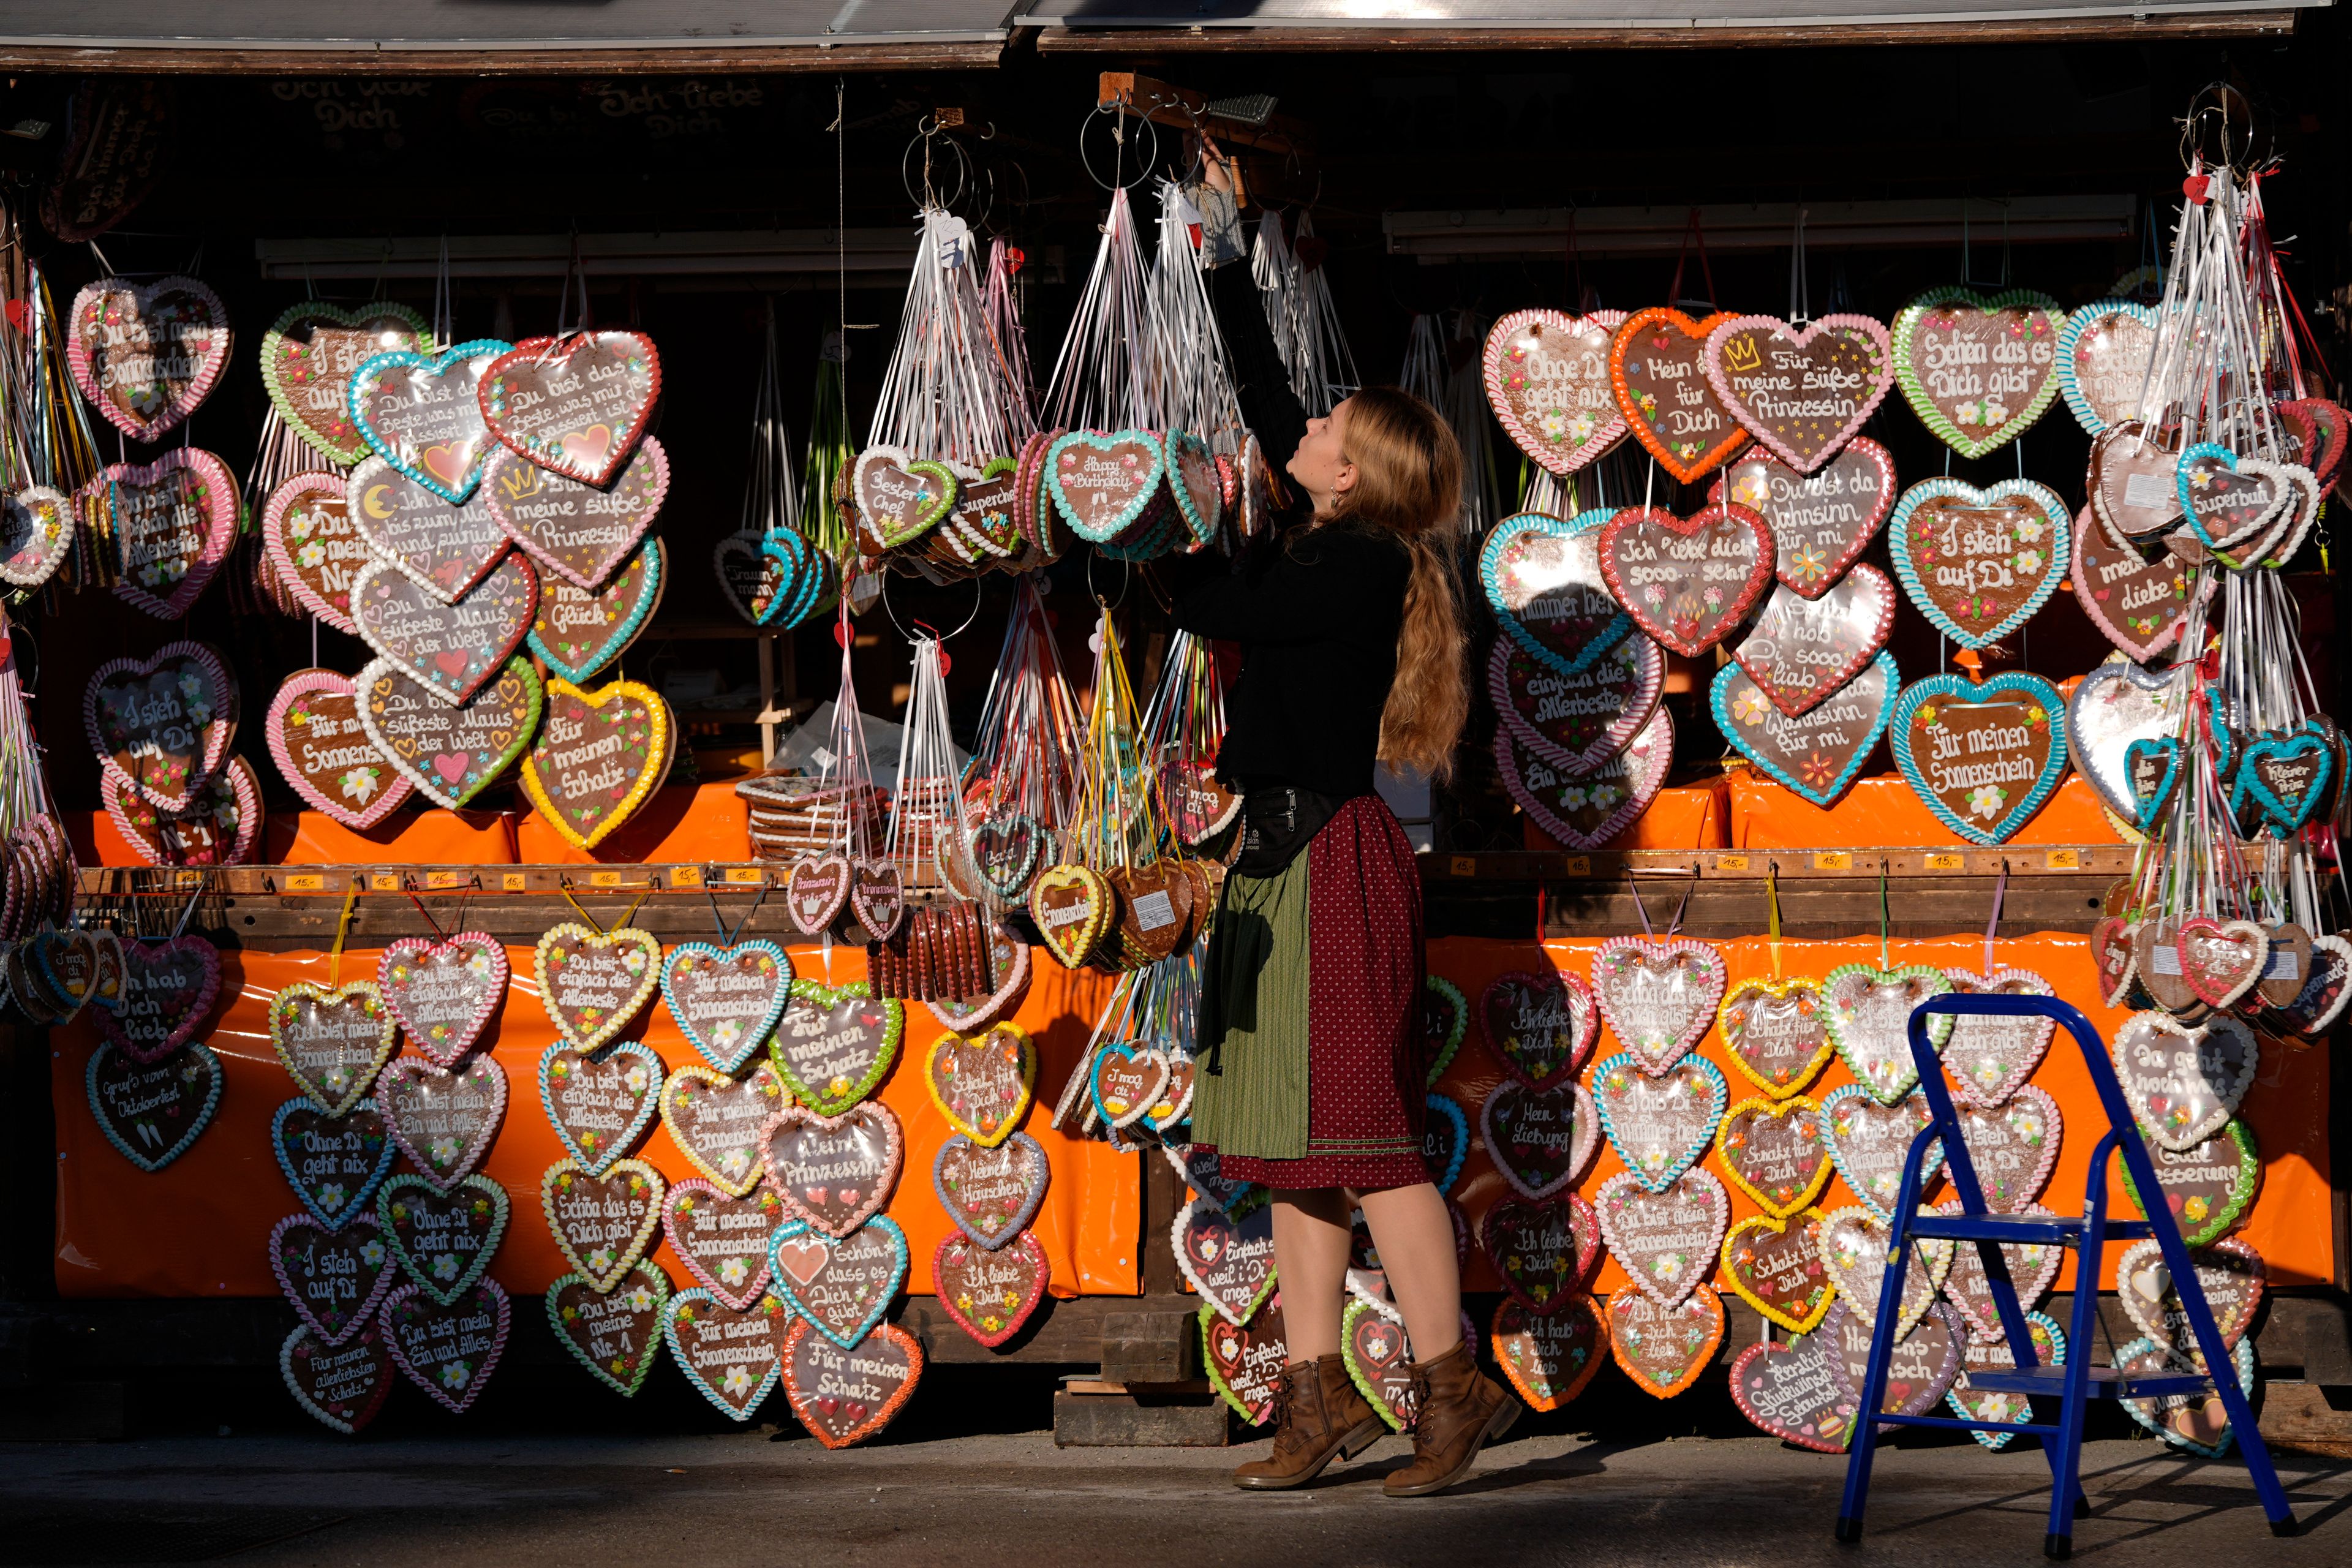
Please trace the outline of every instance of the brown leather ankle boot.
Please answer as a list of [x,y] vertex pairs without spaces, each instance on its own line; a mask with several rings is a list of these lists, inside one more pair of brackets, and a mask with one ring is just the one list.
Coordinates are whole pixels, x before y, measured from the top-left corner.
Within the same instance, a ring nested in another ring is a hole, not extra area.
[[1300,1486],[1315,1479],[1335,1457],[1352,1458],[1385,1434],[1386,1426],[1350,1379],[1340,1353],[1333,1352],[1311,1362],[1287,1364],[1276,1397],[1277,1426],[1272,1456],[1237,1468],[1232,1478],[1234,1486],[1250,1489],[1282,1489]]
[[1520,1404],[1478,1370],[1470,1344],[1465,1340],[1444,1356],[1411,1365],[1418,1414],[1413,1429],[1414,1458],[1410,1465],[1387,1476],[1382,1489],[1389,1497],[1416,1497],[1438,1492],[1459,1481],[1468,1471],[1485,1443],[1503,1436],[1523,1411]]

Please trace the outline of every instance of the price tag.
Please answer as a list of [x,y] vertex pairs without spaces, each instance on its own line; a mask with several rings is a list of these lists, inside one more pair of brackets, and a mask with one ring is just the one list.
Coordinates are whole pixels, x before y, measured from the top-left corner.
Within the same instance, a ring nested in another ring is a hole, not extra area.
[[669,880],[672,887],[701,887],[704,881],[701,868],[694,866],[679,866],[673,868]]
[[1730,871],[1748,871],[1750,866],[1749,857],[1744,854],[1719,854],[1715,858],[1716,869]]
[[1570,856],[1565,858],[1561,873],[1563,877],[1578,878],[1589,876],[1591,872],[1591,863],[1588,856]]
[[758,884],[763,880],[766,875],[764,868],[753,867],[730,867],[725,873],[725,880],[730,884]]
[[1850,870],[1853,865],[1853,856],[1846,852],[1827,852],[1814,854],[1811,858],[1812,868],[1819,870]]
[[1958,852],[1929,852],[1923,857],[1925,868],[1931,871],[1961,871],[1965,869],[1965,856]]
[[285,891],[292,893],[312,893],[325,890],[325,877],[319,873],[300,873],[288,876],[285,880]]
[[439,870],[426,872],[425,884],[428,889],[456,889],[465,885],[466,879],[460,873],[453,870]]
[[1450,858],[1450,874],[1456,877],[1475,877],[1475,861],[1472,858],[1465,856],[1456,856]]
[[527,890],[527,875],[520,872],[507,872],[502,875],[503,891],[519,892]]
[[379,873],[370,874],[368,880],[373,890],[383,892],[397,892],[401,890],[401,877],[396,873]]
[[619,887],[623,885],[623,874],[616,870],[601,870],[589,873],[588,882],[592,887],[605,888]]
[[2060,849],[2049,851],[2045,857],[2045,868],[2053,870],[2076,870],[2082,868],[2081,852],[2076,849]]

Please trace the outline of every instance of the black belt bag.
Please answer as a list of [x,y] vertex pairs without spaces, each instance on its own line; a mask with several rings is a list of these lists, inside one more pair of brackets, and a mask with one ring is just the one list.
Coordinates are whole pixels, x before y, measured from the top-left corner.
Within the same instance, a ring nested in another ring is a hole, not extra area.
[[1243,832],[1240,853],[1231,870],[1253,878],[1273,877],[1284,871],[1347,801],[1294,787],[1248,788],[1242,804]]

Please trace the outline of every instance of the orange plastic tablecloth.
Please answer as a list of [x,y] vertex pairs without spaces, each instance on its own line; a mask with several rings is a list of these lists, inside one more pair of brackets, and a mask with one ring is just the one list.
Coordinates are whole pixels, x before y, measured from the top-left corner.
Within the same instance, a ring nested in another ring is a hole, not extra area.
[[661,789],[627,822],[590,851],[575,847],[536,811],[517,814],[516,838],[520,864],[581,864],[602,863],[685,864],[744,861],[754,858],[749,837],[748,809],[730,780]]
[[[332,966],[324,952],[227,953],[212,1021],[198,1036],[222,1060],[226,1079],[215,1119],[181,1159],[154,1173],[142,1173],[104,1140],[87,1106],[84,1073],[97,1037],[83,1019],[52,1032],[52,1089],[59,1152],[55,1275],[61,1296],[267,1297],[279,1293],[267,1259],[268,1233],[278,1219],[301,1209],[275,1161],[269,1124],[278,1107],[297,1093],[271,1047],[266,1016],[275,993],[298,978],[327,982]],[[1016,1018],[1037,1045],[1036,1101],[1022,1127],[1045,1149],[1053,1174],[1034,1226],[1050,1259],[1052,1294],[1133,1294],[1139,1288],[1139,1158],[1050,1130],[1053,1104],[1082,1053],[1111,980],[1091,972],[1069,972],[1038,952],[1033,989]],[[537,1294],[566,1268],[541,1210],[540,1176],[565,1153],[542,1110],[536,1065],[556,1035],[537,997],[530,947],[509,948],[515,976],[487,1049],[509,1079],[506,1118],[480,1170],[508,1190],[512,1213],[490,1272],[510,1292]],[[897,1114],[904,1132],[904,1165],[887,1213],[905,1229],[910,1247],[909,1290],[930,1292],[932,1253],[952,1228],[931,1186],[932,1162],[950,1131],[926,1092],[921,1059],[944,1032],[920,1003],[910,1004],[899,1058],[875,1098]],[[672,1067],[700,1061],[657,996],[629,1035],[645,1039]],[[636,1152],[672,1181],[696,1174],[656,1119]],[[842,984],[865,977],[862,950],[835,947],[831,981]],[[807,944],[788,950],[802,978],[828,979],[821,949]],[[348,950],[341,958],[343,980],[373,975],[381,952]],[[665,1240],[651,1254],[678,1285],[691,1280]]]
[[[490,865],[517,863],[516,837],[509,812],[433,809],[398,812],[369,830],[352,829],[316,811],[273,812],[267,815],[257,863],[278,865],[415,864]],[[106,812],[62,812],[63,825],[80,865],[140,867],[149,863],[128,843]]]
[[[2272,1285],[2331,1285],[2335,1277],[2333,1206],[2327,1135],[2330,1068],[2326,1048],[2293,1050],[2267,1044],[2240,1115],[2253,1130],[2264,1171],[2261,1192],[2241,1235],[2264,1257]],[[1463,1044],[1437,1089],[1463,1106],[1474,1132],[1473,1149],[1454,1194],[1475,1235],[1486,1208],[1511,1190],[1488,1159],[1476,1131],[1481,1103],[1505,1075],[1477,1024],[1483,990],[1499,973],[1555,964],[1588,979],[1598,938],[1510,942],[1490,939],[1450,938],[1430,943],[1428,969],[1462,987],[1472,1013]],[[2082,1214],[2088,1160],[2106,1124],[2079,1050],[2062,1027],[2031,1081],[2054,1097],[2063,1120],[2060,1152],[2041,1202],[2061,1214]],[[2086,937],[2044,932],[1996,942],[1995,963],[2037,971],[2108,1040],[2130,1012],[2104,1007],[2097,994]],[[1782,942],[1782,974],[1822,977],[1838,963],[1879,962],[1875,937]],[[1892,961],[1980,969],[1986,955],[1980,935],[1892,942]],[[1769,941],[1759,936],[1715,942],[1727,960],[1730,984],[1773,971]],[[1725,1073],[1731,1106],[1763,1093],[1736,1068],[1718,1028],[1711,1028],[1696,1050]],[[1575,1189],[1588,1196],[1624,1165],[1604,1138],[1598,1157]],[[1815,1100],[1854,1079],[1834,1056],[1804,1091]],[[1495,1274],[1475,1252],[1465,1285],[1473,1289],[1500,1289]],[[1824,1210],[1860,1202],[1834,1174],[1817,1205]],[[1584,1075],[1622,1047],[1605,1022]],[[1624,1272],[1612,1260],[1604,1262],[1594,1289],[1605,1293],[1626,1286]],[[2110,1177],[2109,1211],[2126,1217],[2137,1215],[2118,1177]],[[1733,1223],[1761,1212],[1727,1179]],[[1699,1163],[1721,1179],[1723,1168],[1710,1147]],[[1953,1195],[1948,1182],[1927,1194],[1935,1203]],[[2071,1284],[2074,1258],[2070,1252],[2059,1288]]]
[[[1847,795],[1828,808],[1819,807],[1783,785],[1740,769],[1729,778],[1727,847],[1735,849],[1910,847],[1965,847],[1967,843],[1932,814],[1898,773],[1859,778]],[[2080,774],[2070,773],[2044,806],[2006,842],[2025,846],[2105,844],[2123,841],[2105,813],[2100,795]]]

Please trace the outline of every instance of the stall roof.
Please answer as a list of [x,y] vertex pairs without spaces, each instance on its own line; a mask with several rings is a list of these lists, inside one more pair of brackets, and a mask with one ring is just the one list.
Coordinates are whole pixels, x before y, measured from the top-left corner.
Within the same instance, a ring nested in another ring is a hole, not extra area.
[[1026,0],[1018,23],[1041,28],[1038,46],[1045,51],[1224,50],[1244,47],[1295,52],[1426,49],[1440,43],[1454,47],[1550,49],[1656,46],[1721,47],[1750,44],[1823,45],[1839,43],[2056,41],[2089,38],[2211,37],[2292,32],[2296,10],[2333,4],[2333,0]]
[[987,68],[997,64],[1016,0],[530,0],[520,4],[458,0],[7,0],[0,8],[0,63],[13,68],[270,73],[296,70],[498,73],[595,72],[625,67],[704,70],[726,68]]

